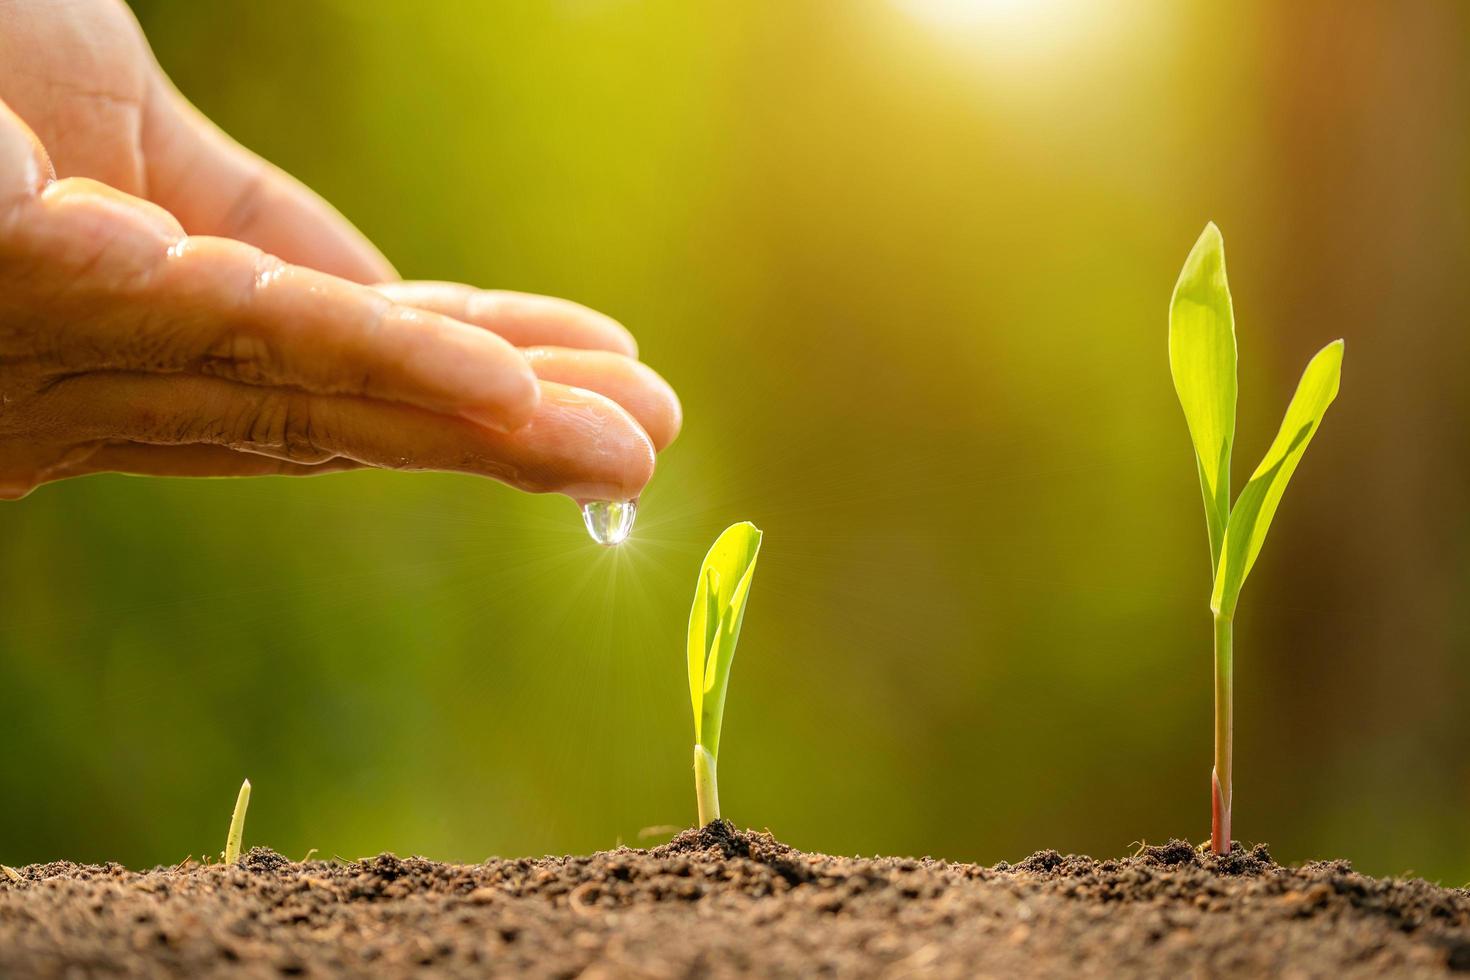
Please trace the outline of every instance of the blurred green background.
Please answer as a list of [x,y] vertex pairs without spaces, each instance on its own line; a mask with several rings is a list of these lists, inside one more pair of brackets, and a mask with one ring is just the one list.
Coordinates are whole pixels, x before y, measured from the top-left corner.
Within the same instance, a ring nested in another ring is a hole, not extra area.
[[565,295],[618,316],[684,397],[686,431],[661,460],[632,543],[608,553],[586,539],[573,505],[464,476],[361,473],[312,480],[172,481],[106,476],[50,486],[0,510],[1,859],[12,864],[62,857],[149,865],[219,851],[240,777],[256,785],[246,842],[353,857],[386,849],[450,859],[595,850],[694,819],[683,632],[699,557],[725,524],[751,518],[768,532],[729,699],[720,777],[727,815],[807,849],[1012,861],[1043,846],[1115,856],[1139,840],[1207,836],[1211,728],[1207,542],[1191,450],[1166,366],[1166,304],[1180,265],[1207,218],[1226,234],[1242,356],[1236,487],[1265,449],[1306,358],[1330,338],[1348,338],[1343,393],[1295,479],[1237,617],[1237,834],[1288,860],[1345,856],[1365,871],[1470,880],[1470,395],[1470,14],[1462,4],[1108,4],[1086,0],[854,0],[706,3],[663,0],[135,2],[162,65],[186,94],[235,137],[319,189],[380,245],[403,274]]

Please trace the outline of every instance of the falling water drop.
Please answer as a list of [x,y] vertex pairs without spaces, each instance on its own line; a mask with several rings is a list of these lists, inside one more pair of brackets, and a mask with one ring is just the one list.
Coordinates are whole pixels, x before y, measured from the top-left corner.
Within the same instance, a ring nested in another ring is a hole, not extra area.
[[583,504],[582,514],[587,530],[594,541],[605,546],[616,546],[625,541],[631,533],[637,513],[637,501],[594,501]]

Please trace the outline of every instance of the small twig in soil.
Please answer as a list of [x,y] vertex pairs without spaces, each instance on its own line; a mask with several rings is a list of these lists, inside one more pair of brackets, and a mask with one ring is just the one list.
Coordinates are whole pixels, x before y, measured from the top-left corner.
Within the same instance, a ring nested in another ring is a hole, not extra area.
[[675,825],[654,825],[656,826],[647,827],[640,829],[637,833],[638,839],[645,840],[653,837],[666,836],[673,836],[685,828]]

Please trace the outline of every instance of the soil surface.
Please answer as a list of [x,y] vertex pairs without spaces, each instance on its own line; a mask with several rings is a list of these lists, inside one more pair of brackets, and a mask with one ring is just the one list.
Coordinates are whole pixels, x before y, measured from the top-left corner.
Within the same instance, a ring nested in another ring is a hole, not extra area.
[[526,975],[556,977],[880,976],[1253,977],[1470,976],[1470,892],[1410,879],[1375,879],[1354,873],[1345,861],[1282,868],[1258,845],[1218,859],[1180,840],[1105,862],[1042,851],[1017,864],[986,867],[929,860],[845,858],[798,852],[770,837],[715,823],[651,850],[620,849],[584,857],[496,860],[468,867],[384,855],[358,862],[293,862],[259,847],[233,867],[194,865],[136,873],[117,866],[40,865],[0,872],[0,976],[444,976]]

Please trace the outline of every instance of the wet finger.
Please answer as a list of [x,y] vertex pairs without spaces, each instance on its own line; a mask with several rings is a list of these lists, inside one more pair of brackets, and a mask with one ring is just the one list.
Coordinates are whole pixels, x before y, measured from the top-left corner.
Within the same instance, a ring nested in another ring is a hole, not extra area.
[[[160,307],[176,312],[172,328],[199,324],[183,348],[198,359],[188,367],[247,383],[292,385],[322,394],[351,394],[412,404],[429,410],[461,414],[485,424],[509,429],[526,421],[534,410],[537,394],[533,376],[517,350],[499,337],[445,316],[386,301],[377,291],[297,266],[283,264],[255,250],[225,239],[189,238],[176,245],[151,291],[155,322]],[[233,309],[234,315],[226,314],[225,323],[209,322],[211,310]]]
[[85,457],[57,468],[45,475],[48,480],[101,473],[118,473],[166,477],[238,477],[275,475],[314,476],[360,468],[362,464],[339,458],[330,458],[316,464],[295,463],[288,460],[206,444],[176,445],[153,445],[134,443],[115,443],[102,446]]
[[605,351],[580,350],[557,347],[531,347],[522,351],[539,379],[585,389],[607,396],[628,411],[647,432],[656,450],[661,451],[675,439],[683,423],[680,403],[671,386],[651,368],[626,356]]
[[487,425],[510,429],[530,418],[538,396],[534,375],[516,348],[492,333],[435,313],[395,304],[374,290],[276,259],[251,246],[228,239],[181,236],[175,218],[157,206],[88,180],[72,178],[48,186],[21,232],[21,248],[42,258],[29,281],[66,281],[66,287],[48,298],[55,320],[64,325],[57,339],[61,373],[83,370],[194,371],[252,384],[293,386],[317,393],[361,395],[461,415]]
[[396,302],[440,313],[493,332],[519,347],[546,345],[573,348],[611,351],[637,358],[638,353],[636,341],[628,330],[610,317],[582,305],[563,299],[503,290],[483,290],[457,283],[426,281],[381,283],[377,288]]
[[75,376],[54,384],[36,409],[58,433],[76,442],[118,440],[155,445],[209,444],[302,464],[318,464],[341,458],[371,466],[413,470],[447,470],[488,476],[530,492],[561,492],[579,500],[636,498],[653,473],[654,449],[645,432],[625,410],[601,394],[540,381],[541,399],[532,420],[509,433],[410,406],[350,396],[314,395],[299,391],[246,385],[211,377],[105,373]]

